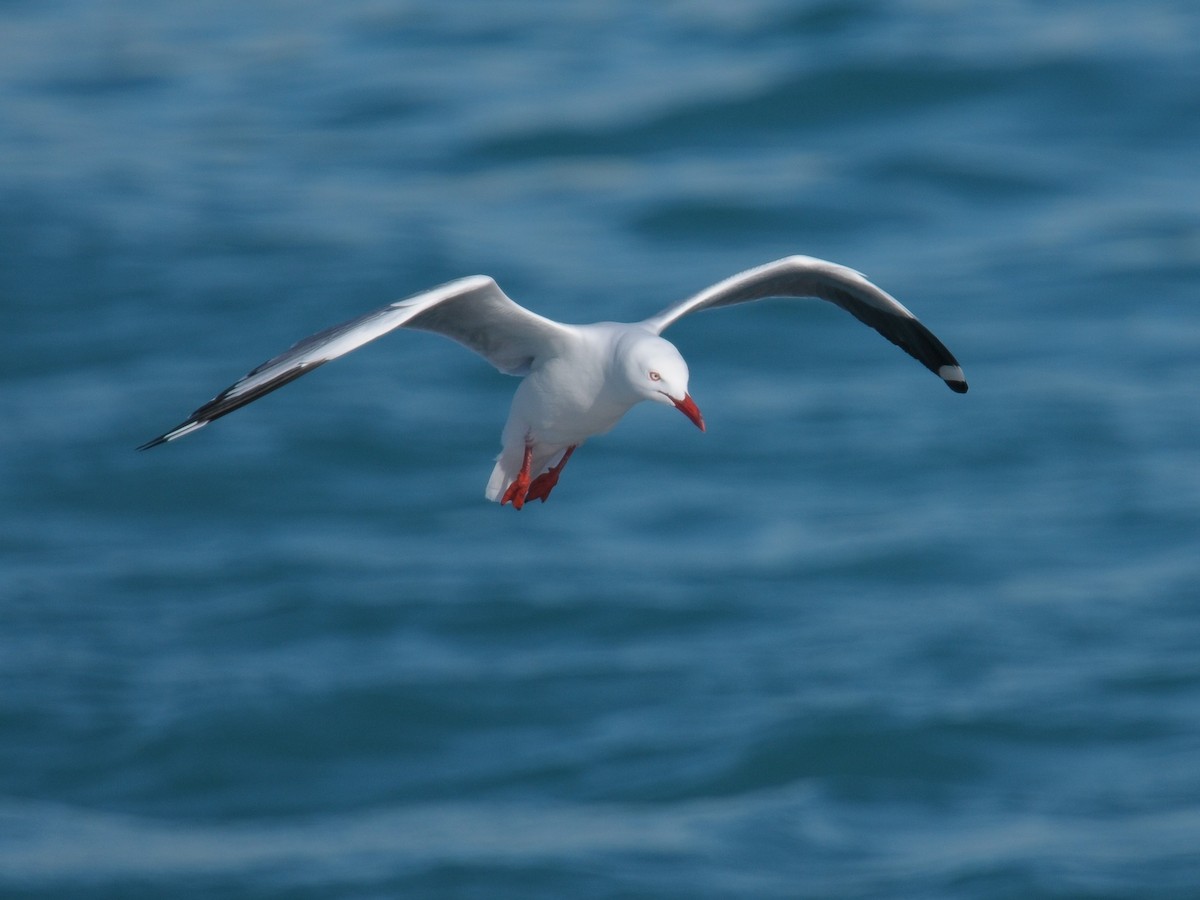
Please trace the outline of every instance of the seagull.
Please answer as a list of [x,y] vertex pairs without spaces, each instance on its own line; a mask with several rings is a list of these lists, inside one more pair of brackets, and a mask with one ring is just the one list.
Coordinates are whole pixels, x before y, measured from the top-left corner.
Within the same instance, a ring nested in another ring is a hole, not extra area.
[[957,394],[969,388],[956,358],[910,311],[855,270],[827,261],[797,254],[738,273],[640,322],[573,325],[556,322],[527,310],[506,296],[491,277],[479,275],[464,277],[414,295],[309,336],[254,369],[192,413],[184,422],[137,448],[141,451],[181,438],[250,403],[322,365],[401,327],[440,334],[479,354],[502,373],[521,377],[502,434],[502,446],[484,496],[520,510],[527,501],[548,499],[572,453],[590,437],[608,432],[635,405],[645,400],[675,407],[703,432],[706,424],[688,389],[689,368],[675,346],[660,336],[665,329],[689,313],[769,298],[816,298],[835,304],[875,330],[935,373]]

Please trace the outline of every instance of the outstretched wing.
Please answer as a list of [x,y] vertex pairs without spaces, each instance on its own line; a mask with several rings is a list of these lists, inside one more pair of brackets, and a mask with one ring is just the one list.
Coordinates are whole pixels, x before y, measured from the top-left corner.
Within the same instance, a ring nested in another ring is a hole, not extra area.
[[735,275],[644,321],[642,325],[658,334],[683,316],[696,311],[774,297],[813,297],[834,303],[877,331],[942,378],[953,391],[964,394],[968,388],[962,370],[952,353],[905,307],[854,270],[826,261],[804,256],[790,256]]
[[283,353],[257,367],[197,410],[181,424],[138,448],[143,450],[184,436],[290,382],[325,363],[346,354],[395,329],[405,327],[441,334],[478,353],[503,373],[525,375],[537,358],[554,350],[565,332],[564,326],[530,312],[507,297],[489,276],[470,276],[436,287],[317,333],[302,340]]

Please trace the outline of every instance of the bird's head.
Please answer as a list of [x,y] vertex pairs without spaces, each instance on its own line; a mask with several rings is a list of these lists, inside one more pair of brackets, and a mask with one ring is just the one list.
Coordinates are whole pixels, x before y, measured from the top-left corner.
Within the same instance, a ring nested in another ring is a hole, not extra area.
[[702,432],[706,428],[699,409],[688,393],[689,371],[686,363],[674,345],[656,335],[645,334],[628,344],[621,356],[624,377],[639,400],[648,400],[673,406],[690,419]]

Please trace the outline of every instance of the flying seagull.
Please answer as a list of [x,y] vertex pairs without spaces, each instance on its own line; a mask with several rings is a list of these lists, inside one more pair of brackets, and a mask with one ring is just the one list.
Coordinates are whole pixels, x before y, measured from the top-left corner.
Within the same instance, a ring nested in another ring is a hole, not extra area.
[[839,306],[886,337],[940,377],[954,392],[966,393],[968,386],[955,356],[906,308],[855,270],[808,256],[791,256],[736,274],[640,322],[566,325],[530,312],[507,297],[491,277],[479,275],[462,278],[414,295],[307,337],[253,370],[193,412],[187,420],[138,448],[144,450],[183,437],[326,363],[403,326],[443,335],[476,352],[503,373],[521,377],[502,436],[502,446],[484,496],[520,510],[527,501],[548,498],[573,451],[591,436],[608,432],[634,404],[648,400],[677,408],[702,431],[706,428],[701,413],[688,391],[689,369],[676,347],[659,336],[671,324],[693,312],[768,298],[818,298]]

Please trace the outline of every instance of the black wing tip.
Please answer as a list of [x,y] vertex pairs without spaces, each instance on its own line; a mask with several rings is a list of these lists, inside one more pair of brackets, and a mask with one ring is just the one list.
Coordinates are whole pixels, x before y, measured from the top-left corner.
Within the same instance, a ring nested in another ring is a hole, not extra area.
[[211,418],[193,418],[143,444],[136,448],[140,452],[167,443],[201,428],[208,424]]
[[940,366],[935,370],[936,374],[943,379],[946,384],[952,391],[962,394],[967,393],[968,386],[961,368],[951,357],[951,361]]

